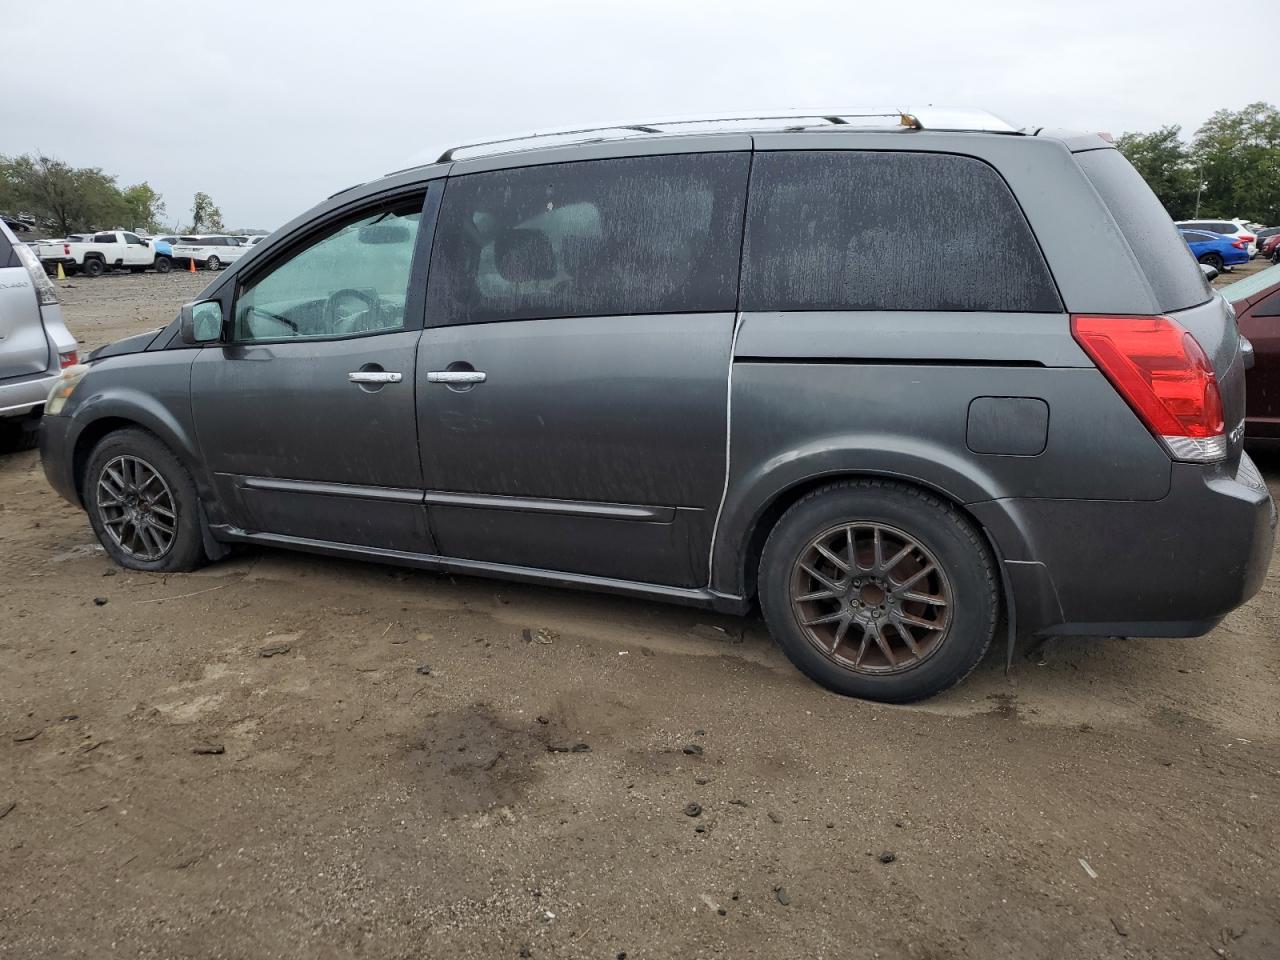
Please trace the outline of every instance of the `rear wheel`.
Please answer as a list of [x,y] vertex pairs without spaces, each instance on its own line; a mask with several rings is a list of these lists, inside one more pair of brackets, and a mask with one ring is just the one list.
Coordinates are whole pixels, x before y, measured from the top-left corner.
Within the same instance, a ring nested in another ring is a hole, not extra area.
[[102,260],[95,258],[86,258],[80,270],[88,277],[100,277],[105,271],[105,265]]
[[1207,253],[1200,256],[1199,261],[1200,263],[1208,265],[1221,272],[1224,270],[1224,262],[1221,256],[1216,253]]
[[158,438],[142,429],[132,428],[108,434],[94,449],[88,461],[83,480],[83,499],[94,531],[109,554],[124,567],[148,571],[183,571],[197,568],[205,559],[199,522],[197,489],[187,470]]
[[999,602],[994,562],[978,530],[952,506],[918,489],[886,481],[863,480],[829,485],[806,495],[785,513],[769,536],[758,572],[760,604],[767,624],[789,658],[806,675],[837,693],[888,702],[907,702],[931,696],[959,682],[979,663],[993,639]]
[[208,257],[205,264],[207,269],[213,271],[218,271],[221,267],[221,260],[215,255]]

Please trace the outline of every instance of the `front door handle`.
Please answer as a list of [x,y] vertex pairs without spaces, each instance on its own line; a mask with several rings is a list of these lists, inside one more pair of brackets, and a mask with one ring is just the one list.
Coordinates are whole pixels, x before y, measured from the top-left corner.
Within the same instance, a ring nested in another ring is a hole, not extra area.
[[348,377],[349,381],[355,383],[372,383],[377,384],[398,383],[402,381],[402,373],[394,372],[366,370],[349,372]]
[[439,383],[451,385],[466,384],[476,384],[486,382],[487,376],[485,372],[470,370],[447,370],[445,371],[431,371],[426,374],[426,378],[429,383]]

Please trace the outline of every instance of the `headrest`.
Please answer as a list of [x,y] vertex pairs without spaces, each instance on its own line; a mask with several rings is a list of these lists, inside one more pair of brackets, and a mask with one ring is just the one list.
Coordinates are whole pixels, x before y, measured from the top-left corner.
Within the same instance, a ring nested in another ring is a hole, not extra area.
[[494,251],[496,268],[503,279],[509,283],[517,283],[553,279],[556,274],[555,256],[549,238],[541,231],[524,228],[512,228],[503,231],[496,237]]

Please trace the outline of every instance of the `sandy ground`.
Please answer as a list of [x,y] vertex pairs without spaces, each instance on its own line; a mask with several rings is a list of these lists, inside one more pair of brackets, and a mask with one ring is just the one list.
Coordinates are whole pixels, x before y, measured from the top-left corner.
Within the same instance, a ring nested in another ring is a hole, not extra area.
[[[0,958],[696,958],[1278,958],[1280,945],[1280,566],[1256,598],[1201,641],[1071,639],[1019,652],[1010,675],[996,653],[960,688],[918,707],[893,708],[834,697],[793,671],[759,623],[629,600],[440,576],[268,551],[248,552],[189,576],[146,576],[107,563],[83,515],[49,491],[32,452],[0,456]],[[87,347],[167,321],[208,276],[78,278],[63,286],[69,323]],[[1280,457],[1259,460],[1280,495]]]

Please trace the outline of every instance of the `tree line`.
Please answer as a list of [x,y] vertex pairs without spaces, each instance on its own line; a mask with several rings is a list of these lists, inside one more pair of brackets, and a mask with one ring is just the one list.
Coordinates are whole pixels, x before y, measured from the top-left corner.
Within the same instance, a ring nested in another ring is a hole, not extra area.
[[1180,126],[1166,126],[1149,133],[1125,133],[1116,139],[1116,145],[1145,179],[1174,220],[1238,218],[1267,225],[1280,225],[1280,109],[1259,101],[1238,111],[1218,110],[1185,143]]
[[[116,178],[95,167],[76,168],[58,159],[39,154],[11,157],[0,155],[0,212],[15,220],[34,220],[34,226],[64,235],[118,227],[150,233],[165,230],[166,205],[161,195],[146,182],[120,188]],[[174,228],[181,233],[225,232],[221,213],[207,193],[198,192],[194,195],[190,226]]]

